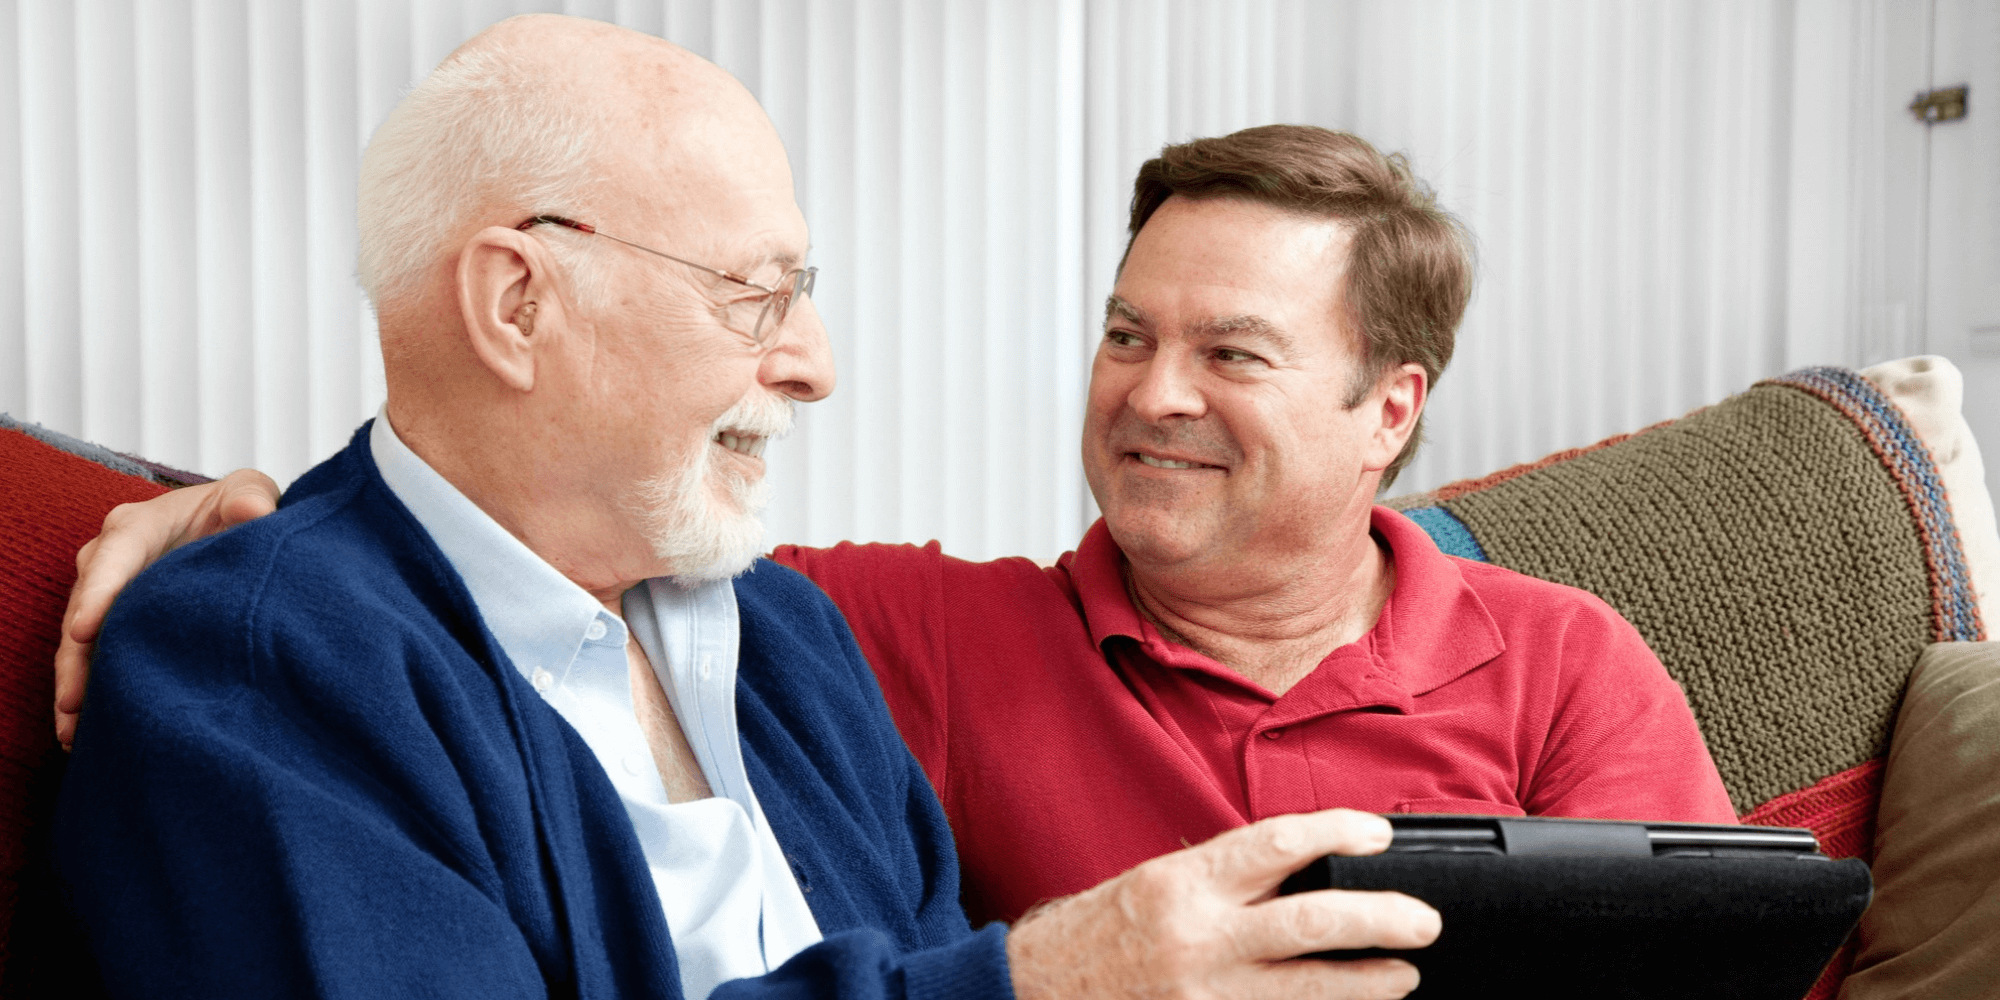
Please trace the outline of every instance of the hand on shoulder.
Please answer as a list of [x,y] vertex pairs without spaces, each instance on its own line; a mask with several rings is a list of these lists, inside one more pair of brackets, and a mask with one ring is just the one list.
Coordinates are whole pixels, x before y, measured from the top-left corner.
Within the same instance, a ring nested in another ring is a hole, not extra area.
[[64,627],[55,661],[56,693],[54,710],[57,738],[65,748],[71,746],[84,700],[92,652],[103,622],[118,594],[143,570],[175,548],[274,511],[281,493],[273,479],[258,471],[243,469],[211,483],[176,490],[144,502],[117,506],[106,517],[101,534],[83,547],[77,555],[78,575],[64,617]]

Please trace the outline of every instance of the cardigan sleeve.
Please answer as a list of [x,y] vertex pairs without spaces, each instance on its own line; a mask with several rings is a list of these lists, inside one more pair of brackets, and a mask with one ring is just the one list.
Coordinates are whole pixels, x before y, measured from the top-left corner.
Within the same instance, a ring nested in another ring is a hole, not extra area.
[[[680,997],[671,938],[629,820],[587,748],[497,656],[462,590],[421,538],[359,527],[359,516],[313,532],[312,512],[293,508],[173,553],[129,586],[108,620],[57,816],[58,864],[110,992],[121,997]],[[728,983],[725,995],[839,998],[1011,997],[1002,927],[972,934],[957,903],[956,860],[940,809],[890,724],[867,668],[824,596],[800,579],[821,611],[780,600],[746,646],[758,650],[771,699],[748,698],[773,780],[752,779],[774,822],[794,821],[796,837],[781,840],[821,889],[808,902],[842,902],[825,938],[770,975]]]
[[273,638],[253,625],[254,612],[285,613],[238,598],[243,579],[217,581],[198,572],[143,577],[119,600],[96,657],[92,685],[59,805],[59,865],[112,995],[231,997],[541,997],[550,993],[543,969],[563,967],[568,957],[538,952],[523,929],[520,901],[509,901],[505,874],[479,846],[487,810],[476,808],[437,737],[408,725],[417,701],[393,683],[399,664],[379,663],[384,644],[360,638],[347,653],[294,635]]
[[1012,1000],[1013,994],[1005,951],[1006,929],[995,923],[978,932],[941,947],[917,951],[899,951],[886,936],[874,931],[852,931],[830,937],[797,955],[769,975],[724,983],[711,995],[716,1000],[861,1000],[867,998],[898,1000]]

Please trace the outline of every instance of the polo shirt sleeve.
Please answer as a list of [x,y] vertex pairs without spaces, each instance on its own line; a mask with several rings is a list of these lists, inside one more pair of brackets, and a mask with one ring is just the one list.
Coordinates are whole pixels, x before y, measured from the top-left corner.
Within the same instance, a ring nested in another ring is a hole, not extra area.
[[935,788],[945,788],[949,738],[942,576],[944,558],[936,541],[925,545],[840,543],[828,549],[789,545],[777,547],[770,557],[812,579],[838,606],[876,677],[898,730]]
[[1684,695],[1637,631],[1614,610],[1593,596],[1577,591],[1561,630],[1552,712],[1525,805],[1532,815],[1679,822],[1734,823],[1736,815]]

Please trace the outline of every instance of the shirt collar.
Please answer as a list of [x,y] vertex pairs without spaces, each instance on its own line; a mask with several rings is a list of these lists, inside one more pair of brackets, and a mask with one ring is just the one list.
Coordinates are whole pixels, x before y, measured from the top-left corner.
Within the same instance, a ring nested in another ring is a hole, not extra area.
[[[1352,704],[1365,702],[1407,707],[1408,699],[1435,689],[1499,655],[1506,647],[1500,631],[1453,558],[1442,553],[1421,527],[1395,511],[1377,505],[1371,512],[1371,530],[1388,545],[1396,564],[1397,583],[1374,628],[1360,640],[1332,652],[1321,662],[1321,669],[1291,690],[1286,697]],[[1102,650],[1109,639],[1122,636],[1135,642],[1148,657],[1161,665],[1213,674],[1243,684],[1243,678],[1204,655],[1167,640],[1134,606],[1123,580],[1124,557],[1101,517],[1066,561],[1094,643]],[[1340,662],[1359,664],[1370,684],[1356,685],[1356,678],[1340,677]]]
[[[627,628],[622,620],[513,536],[404,444],[391,425],[384,407],[372,424],[369,441],[373,457],[388,487],[415,517],[462,578],[487,627],[523,677],[532,680],[538,667],[558,675],[575,657],[585,641],[608,641],[623,646]],[[601,623],[602,633],[592,636],[592,623]]]

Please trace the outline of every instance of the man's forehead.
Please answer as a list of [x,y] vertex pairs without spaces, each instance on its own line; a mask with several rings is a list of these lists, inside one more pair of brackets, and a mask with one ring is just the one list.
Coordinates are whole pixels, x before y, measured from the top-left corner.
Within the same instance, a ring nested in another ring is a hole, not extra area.
[[[752,105],[756,119],[727,122],[682,123],[688,126],[630,143],[614,159],[615,200],[624,204],[611,210],[629,216],[628,226],[644,227],[667,247],[682,246],[692,253],[697,242],[730,254],[727,266],[739,270],[762,265],[797,267],[808,251],[808,234],[793,192],[791,175],[782,145]],[[715,109],[703,109],[702,117],[716,118]]]

